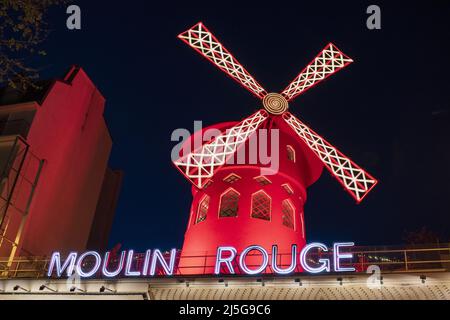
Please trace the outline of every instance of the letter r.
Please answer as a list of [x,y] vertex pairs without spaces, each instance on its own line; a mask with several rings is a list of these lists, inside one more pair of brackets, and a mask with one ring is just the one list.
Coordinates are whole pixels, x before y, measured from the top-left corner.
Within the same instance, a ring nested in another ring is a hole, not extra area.
[[[233,269],[232,262],[237,254],[237,250],[233,247],[219,247],[216,254],[215,273],[216,275],[220,274],[221,264],[224,263],[227,267],[230,274],[235,274],[234,267]],[[222,258],[222,253],[226,251],[229,252],[229,256],[225,258],[223,256]]]

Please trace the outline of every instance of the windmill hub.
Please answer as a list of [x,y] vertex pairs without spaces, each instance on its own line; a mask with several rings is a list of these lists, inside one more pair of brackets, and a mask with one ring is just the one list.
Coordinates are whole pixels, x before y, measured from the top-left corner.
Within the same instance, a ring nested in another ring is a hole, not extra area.
[[268,93],[263,99],[263,105],[266,110],[267,111],[271,114],[278,115],[282,114],[287,111],[288,107],[288,102],[284,96],[280,94],[276,93]]

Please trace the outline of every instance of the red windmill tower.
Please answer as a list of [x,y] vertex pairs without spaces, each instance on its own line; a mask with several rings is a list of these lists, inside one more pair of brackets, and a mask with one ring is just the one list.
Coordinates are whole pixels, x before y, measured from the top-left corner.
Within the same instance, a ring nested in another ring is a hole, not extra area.
[[[317,180],[324,165],[359,204],[377,183],[375,179],[288,111],[288,103],[304,92],[352,62],[333,44],[328,44],[300,74],[280,93],[268,93],[222,45],[201,22],[178,36],[185,42],[261,100],[263,108],[239,123],[223,123],[211,127],[220,130],[220,134],[197,149],[181,152],[180,158],[173,163],[193,185],[192,189],[193,199],[190,218],[185,237],[180,264],[181,274],[212,273],[216,251],[219,246],[234,246],[239,252],[248,246],[258,244],[270,252],[273,244],[277,244],[280,252],[290,252],[293,243],[300,249],[305,245],[305,231],[303,209],[306,198],[306,188]],[[240,148],[248,149],[251,138],[261,128],[279,131],[279,163],[277,173],[262,175],[260,169],[268,167],[259,162],[251,164],[236,164],[231,160]],[[204,133],[195,133],[191,140]],[[195,268],[204,264],[208,268]],[[205,259],[204,255],[212,257]]]

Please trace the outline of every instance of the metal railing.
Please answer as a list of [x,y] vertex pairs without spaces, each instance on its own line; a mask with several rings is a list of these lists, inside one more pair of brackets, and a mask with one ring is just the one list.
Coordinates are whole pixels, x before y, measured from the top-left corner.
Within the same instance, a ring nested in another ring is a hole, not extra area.
[[360,270],[365,271],[369,265],[376,265],[380,267],[381,271],[388,272],[402,272],[433,271],[441,270],[446,271],[450,271],[450,246],[448,245],[444,247],[424,248],[394,249],[355,251],[353,251],[354,257],[359,261],[354,261],[355,267]]
[[[26,222],[33,197],[36,189],[43,163],[31,150],[26,141],[20,136],[0,136],[0,147],[2,150],[2,157],[0,157],[0,254],[5,255],[10,255],[5,267],[0,266],[0,273],[5,269],[11,268],[18,249]],[[31,255],[26,249],[21,249],[20,255]]]
[[49,260],[45,257],[35,257],[31,258],[22,258],[14,259],[12,265],[8,268],[9,259],[0,259],[0,279],[11,278],[42,278],[46,277],[46,274]]
[[[348,251],[353,253],[353,259],[348,260],[340,266],[351,266],[355,268],[357,273],[365,272],[369,266],[378,266],[383,273],[434,272],[450,271],[450,244],[442,244],[438,246],[394,248],[355,247]],[[0,279],[13,278],[41,278],[46,277],[49,259],[45,257],[16,258],[11,265],[7,268],[7,259],[0,258]],[[212,275],[216,257],[211,255],[193,255],[180,257],[180,251],[178,251],[176,262],[176,275]],[[332,248],[327,252],[312,252],[307,257],[309,265],[314,266],[320,257],[332,259]],[[132,270],[140,270],[144,262],[145,254],[135,254],[132,264]],[[261,257],[256,254],[249,254],[248,258],[252,261],[246,265],[251,269],[258,267],[258,261]],[[114,270],[119,263],[118,258],[113,258],[108,263],[108,267]],[[290,253],[278,254],[279,261],[290,261]],[[89,269],[93,262],[86,259],[81,267]],[[163,275],[162,270],[157,270],[156,275]],[[264,273],[270,274],[271,270],[269,266]],[[294,273],[302,273],[299,266]],[[288,267],[284,263],[280,263],[279,267]],[[180,258],[184,261],[180,264]],[[98,273],[98,278],[102,277]]]

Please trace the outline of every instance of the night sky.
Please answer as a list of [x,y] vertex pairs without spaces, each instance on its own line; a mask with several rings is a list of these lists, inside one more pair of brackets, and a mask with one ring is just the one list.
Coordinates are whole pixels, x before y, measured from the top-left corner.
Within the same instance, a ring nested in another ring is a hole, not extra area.
[[336,241],[354,241],[358,245],[383,245],[400,244],[405,230],[416,230],[425,225],[448,241],[450,221],[450,173],[449,60],[450,4],[431,4],[427,1],[414,5],[407,1],[395,4],[375,1],[382,9],[382,30],[366,29],[366,7],[373,3],[338,1],[276,1],[272,4],[218,1],[202,4],[129,0],[124,1],[75,1],[82,9],[82,31],[68,31],[65,26],[65,7],[50,12],[50,24],[53,31],[45,45],[48,55],[41,63],[43,77],[61,76],[72,63],[82,66],[107,100],[105,115],[114,143],[109,165],[126,173],[109,245],[122,243],[123,247],[136,249],[181,247],[190,207],[190,185],[171,164],[170,153],[175,143],[170,140],[172,131],[177,128],[193,129],[193,120],[202,120],[205,126],[224,121],[239,121],[261,105],[252,95],[175,37],[201,20],[269,92],[282,90],[314,57],[327,43],[333,42],[356,62],[298,98],[289,106],[292,112],[378,179],[380,183],[359,206],[326,171],[318,182],[310,188],[305,212],[307,240],[329,243]]

